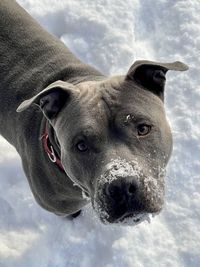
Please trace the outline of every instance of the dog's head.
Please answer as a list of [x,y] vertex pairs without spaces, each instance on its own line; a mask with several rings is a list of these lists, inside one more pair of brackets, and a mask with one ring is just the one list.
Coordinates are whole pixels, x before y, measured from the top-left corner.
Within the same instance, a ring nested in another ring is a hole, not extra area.
[[54,129],[61,151],[61,160],[65,170],[70,179],[86,191],[92,202],[93,206],[101,220],[106,223],[126,222],[128,218],[137,224],[145,219],[150,213],[154,214],[160,212],[163,204],[165,168],[169,159],[172,148],[172,138],[170,128],[166,119],[163,102],[164,97],[165,75],[168,70],[186,70],[187,66],[180,62],[162,64],[148,61],[136,61],[125,76],[118,76],[98,81],[84,82],[74,85],[61,81],[57,81],[32,98],[23,102],[19,107],[18,111],[24,110],[32,104],[38,104],[45,116]]

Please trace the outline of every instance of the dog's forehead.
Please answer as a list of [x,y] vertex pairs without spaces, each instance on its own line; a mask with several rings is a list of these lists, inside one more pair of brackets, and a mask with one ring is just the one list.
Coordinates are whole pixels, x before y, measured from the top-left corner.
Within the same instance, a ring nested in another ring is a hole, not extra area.
[[[155,121],[162,121],[164,114],[164,110],[162,102],[158,97],[147,91],[140,89],[133,83],[124,82],[124,76],[119,76],[117,77],[113,77],[103,81],[84,82],[77,85],[79,93],[75,102],[70,105],[70,114],[68,111],[65,117],[68,125],[71,130],[77,132],[78,129],[90,129],[97,133],[102,134],[107,131],[109,123],[112,122],[122,121],[128,114],[139,116],[141,118],[150,118]],[[70,116],[70,119],[67,117]]]
[[85,82],[79,85],[80,93],[79,99],[83,104],[82,106],[89,108],[91,112],[91,114],[94,109],[96,114],[102,114],[103,110],[107,109],[107,116],[113,117],[122,112],[127,112],[136,113],[148,115],[152,117],[159,115],[161,116],[164,115],[164,109],[163,102],[155,95],[151,92],[140,87],[134,82],[129,82],[125,81],[124,76],[115,76],[110,78],[103,81],[93,82]]

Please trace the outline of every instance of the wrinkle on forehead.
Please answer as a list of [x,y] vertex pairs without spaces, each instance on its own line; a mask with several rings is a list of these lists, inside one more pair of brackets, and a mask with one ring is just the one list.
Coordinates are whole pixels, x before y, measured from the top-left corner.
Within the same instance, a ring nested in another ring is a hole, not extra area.
[[78,101],[80,105],[80,107],[82,107],[90,110],[90,112],[95,109],[97,113],[98,112],[102,112],[102,110],[103,110],[101,101],[102,97],[100,87],[100,82],[85,82],[78,85],[77,85],[79,89]]
[[[96,121],[97,121],[106,117],[106,120],[109,121],[109,118],[112,117],[113,113],[111,109],[117,105],[118,105],[119,101],[119,91],[116,95],[116,90],[112,87],[113,83],[110,83],[111,79],[106,79],[108,80],[97,82],[85,82],[81,84],[78,85],[80,92],[79,91],[78,101],[84,113],[89,112],[90,119],[93,114],[94,116]],[[116,83],[115,86],[117,85]]]
[[110,117],[114,118],[118,114],[125,112],[141,117],[145,115],[147,117],[151,117],[151,118],[160,116],[160,118],[166,115],[165,114],[163,103],[159,98],[151,92],[143,89],[133,82],[128,82],[123,80],[122,77],[116,77],[105,82],[101,84],[102,92],[102,98],[104,101],[110,114]]
[[158,121],[165,117],[165,113],[162,101],[156,96],[152,93],[139,87],[138,85],[133,82],[125,81],[123,76],[115,76],[107,79],[103,81],[93,81],[85,82],[75,85],[79,88],[79,93],[77,97],[77,106],[71,108],[77,111],[76,118],[81,121],[79,122],[84,125],[93,124],[97,129],[100,124],[100,127],[112,121],[122,113],[132,114],[141,118],[149,117]]

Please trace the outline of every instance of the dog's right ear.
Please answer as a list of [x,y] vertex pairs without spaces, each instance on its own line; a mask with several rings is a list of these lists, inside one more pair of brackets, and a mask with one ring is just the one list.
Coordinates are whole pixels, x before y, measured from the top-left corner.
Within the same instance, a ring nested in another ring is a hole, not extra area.
[[21,112],[25,110],[31,106],[33,104],[37,105],[42,111],[45,116],[49,119],[51,119],[55,117],[60,111],[63,107],[70,99],[75,90],[74,86],[72,84],[62,81],[59,80],[51,84],[42,91],[33,97],[22,102],[17,109],[17,112]]

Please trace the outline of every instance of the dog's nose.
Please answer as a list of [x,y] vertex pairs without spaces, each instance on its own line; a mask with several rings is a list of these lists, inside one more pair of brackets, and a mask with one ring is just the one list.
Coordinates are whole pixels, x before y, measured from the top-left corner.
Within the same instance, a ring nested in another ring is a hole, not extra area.
[[128,178],[123,177],[122,178],[118,178],[110,183],[106,185],[105,192],[106,192],[106,196],[114,202],[115,204],[120,205],[124,204],[125,203],[129,203],[129,202],[134,200],[136,197],[138,193],[139,187],[138,182],[132,177],[126,177]]

